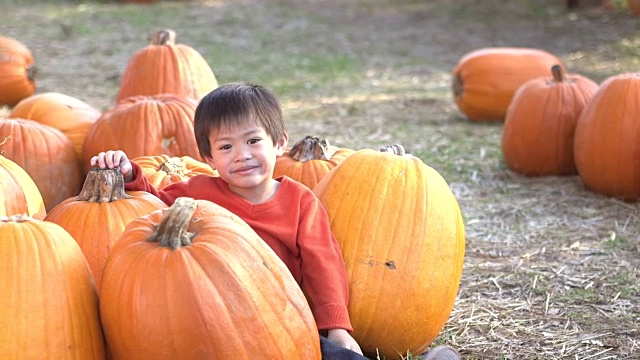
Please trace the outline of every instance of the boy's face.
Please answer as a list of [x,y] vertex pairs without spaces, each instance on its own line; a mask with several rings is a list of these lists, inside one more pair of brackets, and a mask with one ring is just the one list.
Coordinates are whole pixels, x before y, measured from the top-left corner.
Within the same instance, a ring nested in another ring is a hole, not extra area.
[[288,140],[288,135],[274,143],[263,127],[252,122],[246,122],[236,127],[222,127],[219,131],[210,133],[209,139],[211,146],[210,158],[205,159],[210,166],[218,171],[220,177],[228,183],[232,191],[245,198],[255,203],[265,201],[273,195],[278,184],[272,179],[276,158],[284,153]]

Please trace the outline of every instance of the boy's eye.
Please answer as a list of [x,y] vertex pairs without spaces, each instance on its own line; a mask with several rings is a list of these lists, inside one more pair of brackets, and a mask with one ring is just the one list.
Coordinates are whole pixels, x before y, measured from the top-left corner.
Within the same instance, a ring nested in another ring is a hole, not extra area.
[[223,145],[218,148],[221,150],[227,150],[231,148],[231,145],[230,145],[226,144],[228,145]]
[[252,138],[254,139],[250,139],[248,142],[249,144],[253,144],[257,143],[262,139],[258,138]]

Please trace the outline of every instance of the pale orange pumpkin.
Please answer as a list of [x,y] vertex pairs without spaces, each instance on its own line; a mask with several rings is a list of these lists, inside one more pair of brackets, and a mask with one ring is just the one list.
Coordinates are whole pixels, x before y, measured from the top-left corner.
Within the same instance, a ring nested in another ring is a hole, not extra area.
[[188,45],[175,43],[176,33],[170,29],[163,29],[155,32],[152,36],[150,45],[135,52],[129,60],[122,74],[122,78],[116,100],[118,102],[128,97],[135,96],[151,96],[168,93],[182,96],[191,97],[198,100],[218,86],[217,80],[210,66],[200,53]]
[[0,217],[0,300],[2,307],[2,319],[0,323],[0,359],[106,359],[104,339],[99,316],[98,297],[88,265],[78,245],[62,227],[50,222],[33,219],[22,214],[9,217]]
[[229,211],[211,202],[182,197],[177,199],[171,207],[134,220],[129,224],[111,252],[105,267],[101,291],[100,312],[106,339],[115,359],[256,359],[320,359],[319,337],[314,318],[302,291],[285,265],[247,223]]
[[62,132],[50,126],[31,120],[16,118],[0,119],[0,139],[9,138],[3,147],[4,156],[12,160],[26,171],[38,187],[43,199],[47,212],[64,200],[78,193],[82,185],[82,172],[71,142]]
[[91,127],[87,133],[83,147],[84,166],[87,172],[90,166],[90,159],[102,151],[119,149],[125,151],[130,158],[142,156],[162,155],[175,156],[188,156],[197,160],[201,160],[195,139],[193,121],[197,104],[192,98],[169,94],[153,96],[136,96],[125,99],[103,112],[101,116]]
[[14,162],[0,155],[0,216],[7,216],[24,214],[36,219],[43,220],[46,214],[45,206],[41,195],[36,185],[27,172]]
[[189,178],[201,175],[215,176],[219,176],[217,172],[210,167],[207,163],[196,160],[188,156],[176,157],[172,157],[165,154],[153,156],[142,156],[130,159],[141,167],[142,174],[152,186],[159,190],[171,184],[178,182],[187,181]]
[[320,181],[313,190],[328,212],[332,229],[341,248],[346,266],[350,292],[349,312],[354,329],[353,335],[367,356],[390,359],[398,358],[404,353],[421,354],[439,334],[453,309],[462,274],[465,246],[465,232],[459,205],[447,183],[439,173],[416,157],[364,149],[352,154]]
[[640,137],[640,73],[621,73],[605,79],[581,113],[576,124],[574,144],[574,154],[577,170],[581,180],[588,189],[604,195],[630,201],[637,201],[640,197]]
[[462,56],[452,71],[452,91],[454,100],[458,108],[470,121],[503,121],[508,107],[517,89],[527,81],[533,79],[547,76],[552,65],[559,64],[564,68],[560,59],[548,51],[534,48],[495,47],[477,49]]
[[45,220],[55,223],[63,227],[76,241],[87,259],[93,275],[97,289],[100,290],[103,270],[109,253],[129,222],[136,218],[150,213],[155,210],[165,208],[166,204],[154,195],[140,191],[125,192],[123,176],[119,169],[99,169],[95,168],[88,173],[82,189],[78,195],[67,199],[56,206],[46,215]]
[[564,74],[559,64],[551,67],[552,77],[539,78],[528,81],[519,88],[510,104],[506,115],[502,138],[502,150],[505,162],[511,170],[529,176],[566,175],[576,174],[573,152],[575,125],[580,113],[587,103],[598,89],[597,83],[579,74]]
[[305,185],[311,189],[319,182],[321,178],[343,161],[347,157],[355,152],[355,150],[333,146],[329,144],[328,140],[313,136],[305,136],[299,140],[290,148],[286,150],[284,154],[278,157],[275,164],[273,177],[287,176]]
[[53,127],[59,130],[63,133],[70,139],[77,157],[79,161],[82,161],[82,150],[85,137],[89,129],[100,116],[101,112],[89,104],[81,100],[62,93],[50,92],[31,95],[16,104],[9,115],[12,118],[20,118],[34,120]]
[[0,105],[7,105],[12,106],[21,100],[33,94],[36,89],[36,83],[35,79],[36,69],[34,59],[31,51],[25,44],[14,38],[6,36],[0,36]]

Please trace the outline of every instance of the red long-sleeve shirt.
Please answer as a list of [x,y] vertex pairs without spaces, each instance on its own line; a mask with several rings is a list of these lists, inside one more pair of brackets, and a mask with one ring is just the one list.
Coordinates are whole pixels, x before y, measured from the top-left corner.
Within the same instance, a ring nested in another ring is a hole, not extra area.
[[287,177],[278,178],[280,185],[274,197],[266,202],[259,204],[253,204],[231,191],[228,185],[222,178],[203,175],[194,177],[185,182],[175,183],[159,191],[150,185],[137,164],[132,163],[134,179],[126,184],[126,190],[141,190],[154,194],[170,206],[177,198],[182,196],[211,201],[229,210],[247,222],[256,232],[275,252],[286,265],[299,285],[303,288],[308,295],[317,325],[320,330],[341,328],[349,331],[353,330],[348,313],[347,306],[349,298],[347,276],[341,251],[333,234],[330,229],[328,216],[324,208],[313,192],[303,185]]

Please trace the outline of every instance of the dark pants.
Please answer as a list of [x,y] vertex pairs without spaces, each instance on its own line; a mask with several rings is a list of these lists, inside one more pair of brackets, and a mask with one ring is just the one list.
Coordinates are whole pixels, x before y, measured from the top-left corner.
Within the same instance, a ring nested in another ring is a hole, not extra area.
[[320,336],[320,342],[322,357],[323,360],[367,360],[369,359],[355,352],[348,349],[344,348],[329,340],[325,336]]

